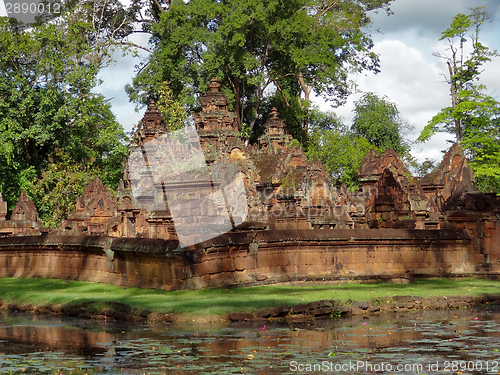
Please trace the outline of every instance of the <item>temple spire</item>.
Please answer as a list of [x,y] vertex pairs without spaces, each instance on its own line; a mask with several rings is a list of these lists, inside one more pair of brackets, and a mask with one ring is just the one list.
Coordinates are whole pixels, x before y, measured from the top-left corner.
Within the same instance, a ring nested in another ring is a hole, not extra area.
[[154,100],[150,100],[147,110],[144,115],[142,119],[136,132],[136,136],[140,144],[141,143],[145,143],[156,137],[169,131],[169,127],[158,110],[157,106]]

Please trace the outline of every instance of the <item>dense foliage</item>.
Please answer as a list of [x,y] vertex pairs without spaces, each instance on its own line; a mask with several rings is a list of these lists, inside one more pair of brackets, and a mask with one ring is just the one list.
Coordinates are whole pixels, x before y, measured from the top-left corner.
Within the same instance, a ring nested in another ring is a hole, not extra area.
[[[241,132],[254,141],[260,134],[271,108],[276,106],[291,135],[300,141],[310,158],[317,157],[324,162],[336,182],[355,186],[357,182],[357,170],[366,152],[377,145],[369,143],[363,134],[352,132],[344,126],[327,130],[319,128],[318,123],[327,121],[332,115],[309,108],[312,91],[336,105],[342,104],[351,92],[350,73],[365,71],[378,71],[378,57],[371,51],[372,41],[367,28],[370,24],[369,11],[377,9],[388,10],[389,0],[257,0],[189,0],[155,1],[148,5],[145,14],[137,13],[145,31],[151,32],[150,44],[153,52],[140,69],[131,86],[126,87],[132,101],[144,104],[151,99],[180,103],[191,109],[197,109],[198,97],[206,91],[211,77],[217,77],[222,85],[222,91],[229,97],[231,109],[237,113]],[[180,112],[177,107],[172,114],[176,117]],[[135,5],[146,3],[136,0]],[[167,93],[165,83],[171,91]]]
[[27,188],[36,203],[40,218],[44,226],[58,226],[62,220],[68,217],[76,208],[76,204],[77,198],[83,194],[85,187],[89,185],[95,176],[102,175],[101,171],[93,166],[91,160],[87,164],[71,162],[71,157],[66,153],[58,152],[50,158],[47,167],[44,168],[39,177],[31,181]]
[[399,111],[394,103],[390,102],[387,98],[380,98],[373,93],[365,93],[355,104],[353,124],[352,129],[354,133],[360,136],[364,136],[371,144],[383,150],[390,148],[397,152],[398,154],[403,155],[409,152],[409,147],[408,142],[403,139],[404,132],[409,126],[400,117]]
[[170,130],[173,131],[183,128],[186,124],[188,120],[188,115],[186,109],[180,102],[173,99],[173,93],[167,82],[164,82],[162,86],[159,88],[158,95],[158,100],[156,103],[161,114],[163,118],[168,124]]
[[[153,53],[128,89],[131,99],[139,103],[145,103],[151,98],[156,99],[158,90],[164,81],[168,81],[175,99],[190,106],[195,106],[197,96],[205,91],[212,76],[218,77],[238,117],[240,125],[244,123],[253,129],[261,103],[265,100],[270,88],[274,87],[281,95],[285,104],[289,106],[294,103],[307,110],[312,90],[337,104],[343,102],[350,91],[349,72],[378,69],[378,57],[371,51],[372,41],[365,28],[370,22],[366,12],[379,8],[386,8],[390,0],[337,0],[333,1],[303,0],[192,0],[188,2],[180,0],[168,1],[168,6],[155,8],[158,21],[151,24],[153,35],[151,41],[154,46]],[[308,120],[307,116],[300,120],[306,128]]]
[[[109,51],[103,48],[107,45],[111,48],[110,42],[99,42],[99,32],[86,11],[92,11],[87,3],[81,8],[76,8],[71,14],[48,24],[36,26],[26,31],[18,28],[10,19],[0,18],[0,190],[9,205],[9,211],[13,208],[22,189],[26,189],[39,208],[44,204],[39,200],[40,194],[32,188],[40,187],[45,173],[52,168],[58,169],[59,173],[71,175],[77,169],[92,164],[92,174],[97,173],[106,184],[115,186],[120,176],[122,158],[126,155],[125,135],[120,125],[116,122],[108,101],[101,95],[95,93],[91,90],[99,83],[97,76],[100,68],[110,63]],[[55,205],[64,200],[65,192],[61,190],[59,195],[53,197]],[[52,208],[42,209],[42,219],[47,219]],[[83,168],[85,173],[91,173],[88,169]],[[61,177],[61,181],[68,177]]]
[[332,113],[319,114],[311,124],[312,130],[309,139],[307,154],[310,159],[316,158],[322,162],[331,176],[334,183],[339,186],[344,183],[351,189],[358,187],[358,171],[366,154],[372,149],[380,151],[377,147],[373,145],[364,137],[353,132],[346,126]]

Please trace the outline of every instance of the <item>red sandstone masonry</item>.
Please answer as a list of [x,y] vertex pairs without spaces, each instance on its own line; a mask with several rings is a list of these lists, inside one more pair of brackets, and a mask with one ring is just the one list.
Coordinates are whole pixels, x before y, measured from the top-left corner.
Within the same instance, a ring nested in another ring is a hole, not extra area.
[[[34,276],[39,275],[104,281],[126,286],[133,285],[168,289],[213,286],[235,283],[270,282],[308,278],[340,278],[389,276],[422,273],[435,275],[470,272],[500,273],[500,197],[492,193],[478,193],[471,168],[457,143],[450,148],[437,170],[421,178],[412,178],[404,163],[392,149],[379,154],[372,150],[366,156],[358,172],[362,190],[351,193],[346,186],[338,188],[333,185],[325,168],[317,161],[308,162],[302,150],[289,144],[292,139],[274,108],[257,145],[251,146],[239,134],[235,114],[229,111],[227,97],[219,90],[220,85],[215,78],[209,85],[210,91],[201,97],[202,112],[193,115],[207,162],[235,164],[240,169],[246,189],[248,217],[235,231],[186,249],[178,249],[172,214],[165,206],[163,192],[157,187],[149,186],[156,195],[148,210],[134,199],[132,186],[141,180],[131,172],[131,165],[124,164],[124,179],[119,184],[117,203],[97,177],[78,199],[76,209],[59,229],[41,228],[35,206],[23,192],[10,218],[6,220],[7,207],[0,194],[0,236],[21,235],[28,236],[47,232],[69,235],[57,244],[50,243],[55,237],[46,237],[42,240],[26,240],[17,248],[14,239],[8,239],[0,258],[0,274]],[[150,103],[135,137],[138,146],[168,133],[169,129],[154,103]],[[183,184],[182,193],[196,193],[199,188],[195,181]],[[212,220],[197,207],[193,211],[204,220]],[[133,237],[160,237],[170,242],[139,239]],[[70,237],[78,234],[95,235],[87,239]],[[161,163],[165,155],[158,148],[157,161]],[[97,235],[109,235],[117,238],[113,242]],[[441,233],[428,231],[424,228],[443,229]],[[380,228],[376,232],[367,228]]]
[[229,233],[189,248],[178,248],[178,242],[155,239],[115,238],[100,236],[58,236],[54,235],[0,238],[0,277],[45,277],[96,281],[130,287],[156,288],[165,290],[243,285],[263,282],[267,283],[307,279],[342,279],[371,277],[376,278],[381,276],[399,278],[415,275],[439,276],[469,274],[475,269],[469,257],[472,240],[464,229],[419,230],[387,229],[369,230],[338,230],[284,230],[255,233],[249,232]]
[[[380,154],[372,150],[366,155],[359,171],[360,191],[352,192],[345,186],[335,187],[323,165],[317,161],[309,162],[301,149],[291,144],[292,138],[286,131],[286,126],[274,108],[257,143],[252,146],[239,133],[236,115],[228,109],[228,99],[220,90],[221,84],[214,78],[200,101],[202,111],[193,116],[207,163],[229,163],[239,168],[246,188],[248,216],[236,230],[241,232],[223,236],[185,250],[176,251],[177,243],[170,240],[169,245],[126,237],[145,237],[172,240],[177,238],[171,213],[164,205],[163,187],[152,186],[133,172],[135,156],[123,165],[124,176],[119,185],[117,202],[97,177],[77,200],[76,209],[59,229],[42,228],[35,205],[23,191],[10,218],[6,221],[7,207],[0,193],[0,236],[21,235],[38,235],[45,232],[73,235],[109,235],[124,240],[113,243],[115,253],[106,244],[96,248],[93,254],[83,250],[91,246],[86,242],[80,250],[72,238],[63,241],[62,248],[40,245],[45,251],[34,256],[36,245],[20,247],[26,253],[9,256],[1,272],[17,275],[57,275],[68,278],[109,279],[120,285],[147,285],[164,288],[211,286],[223,283],[220,275],[228,275],[226,282],[274,281],[302,277],[351,277],[355,275],[397,274],[419,272],[438,274],[474,268],[475,272],[500,273],[500,197],[492,193],[479,193],[475,185],[473,173],[460,146],[455,143],[447,152],[437,170],[423,177],[412,177],[398,154],[389,149]],[[162,145],[160,136],[169,132],[169,127],[152,101],[135,133],[136,147],[155,139]],[[132,187],[137,183],[153,193],[149,205],[134,198]],[[452,233],[450,239],[424,229],[460,229],[473,240]],[[200,193],[197,181],[187,181],[181,186],[173,184],[185,194]],[[192,213],[209,222],[212,214],[193,207]],[[159,147],[154,159],[163,164],[165,156]],[[360,232],[341,232],[345,228],[357,228]],[[402,228],[418,228],[423,232],[406,231]],[[140,156],[142,173],[148,169]],[[365,230],[378,227],[382,234]],[[312,229],[308,233],[293,228]],[[107,259],[101,258],[106,249]],[[391,228],[400,230],[385,232]]]

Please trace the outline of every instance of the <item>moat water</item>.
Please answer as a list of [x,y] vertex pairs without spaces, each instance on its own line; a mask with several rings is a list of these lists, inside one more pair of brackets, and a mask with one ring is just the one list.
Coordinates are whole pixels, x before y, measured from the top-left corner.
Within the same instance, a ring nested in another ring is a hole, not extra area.
[[316,320],[307,323],[185,324],[110,323],[75,319],[41,318],[30,315],[1,315],[0,320],[0,373],[15,374],[209,374],[370,374],[500,374],[500,310],[489,310],[464,310],[428,311],[408,314]]

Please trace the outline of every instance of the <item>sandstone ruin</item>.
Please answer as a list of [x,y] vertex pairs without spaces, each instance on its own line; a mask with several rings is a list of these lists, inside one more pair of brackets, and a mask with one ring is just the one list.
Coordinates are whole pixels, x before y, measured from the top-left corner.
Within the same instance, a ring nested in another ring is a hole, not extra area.
[[[147,282],[148,287],[180,287],[175,278],[190,279],[190,287],[219,285],[221,281],[236,282],[235,274],[240,273],[244,282],[280,279],[312,274],[345,275],[425,273],[427,268],[433,272],[450,274],[500,271],[498,216],[500,212],[500,199],[493,194],[478,193],[472,171],[459,145],[452,146],[436,171],[421,178],[413,177],[395,152],[389,149],[382,154],[370,150],[359,171],[361,188],[354,192],[333,185],[323,165],[316,160],[309,161],[287,130],[275,107],[256,145],[251,145],[240,135],[235,114],[228,110],[228,100],[220,90],[220,84],[214,78],[201,99],[202,111],[192,115],[208,171],[215,177],[218,165],[234,165],[237,171],[213,181],[197,177],[185,179],[180,183],[174,180],[156,181],[151,170],[152,165],[165,165],[165,155],[160,152],[149,154],[144,151],[171,131],[152,101],[135,134],[135,143],[130,146],[140,160],[147,154],[142,169],[131,170],[132,158],[124,164],[124,174],[115,199],[97,177],[78,200],[76,210],[56,231],[41,228],[35,206],[23,192],[10,220],[6,220],[6,205],[0,194],[0,236],[8,237],[49,233],[56,237],[94,236],[114,238],[115,253],[108,247],[102,272],[122,272],[118,263],[137,264],[136,274],[155,274],[154,279],[169,278],[168,282]],[[220,236],[199,242],[194,238],[201,224],[192,223],[193,244],[169,264],[184,270],[183,276],[171,269],[165,277],[164,263],[159,262],[157,271],[141,269],[145,254],[155,252],[142,246],[180,251],[173,213],[164,198],[172,193],[182,205],[186,226],[194,215],[199,223],[210,222],[213,229],[220,225]],[[207,202],[204,196],[219,188],[236,174],[245,185],[244,211],[230,212],[230,232],[217,214],[228,207],[223,200]],[[127,272],[127,282],[114,276],[113,282],[134,286],[143,281]],[[187,151],[180,142],[175,151],[179,155]],[[303,265],[300,256],[309,257]],[[433,260],[442,265],[433,268]],[[112,271],[104,269],[113,263]],[[378,266],[365,266],[369,261]],[[66,277],[77,277],[73,272]]]

